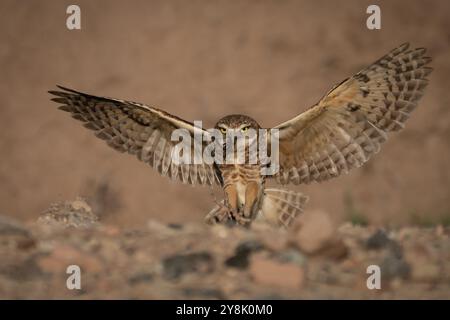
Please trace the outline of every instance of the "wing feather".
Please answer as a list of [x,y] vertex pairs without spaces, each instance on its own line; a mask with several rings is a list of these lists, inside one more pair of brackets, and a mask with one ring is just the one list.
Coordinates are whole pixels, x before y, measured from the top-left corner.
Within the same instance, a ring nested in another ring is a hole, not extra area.
[[433,69],[428,66],[432,58],[425,56],[425,48],[409,49],[409,44],[403,44],[353,76],[345,80],[327,93],[316,105],[292,119],[274,128],[279,129],[280,157],[280,171],[277,175],[279,182],[285,184],[290,182],[297,184],[330,179],[362,165],[380,150],[380,145],[388,139],[388,133],[401,130],[420,99],[428,83],[427,77]]
[[[190,123],[156,108],[150,107],[140,103],[110,98],[95,96],[59,86],[57,87],[62,90],[48,91],[56,97],[50,99],[62,105],[59,109],[70,113],[72,117],[82,122],[85,127],[94,131],[97,137],[106,141],[108,145],[120,152],[125,152],[136,155],[138,159],[149,164],[163,176],[167,175],[184,183],[215,184],[219,182],[212,165],[198,164],[185,164],[177,165],[172,160],[173,149],[178,141],[171,141],[171,135],[174,129],[187,129],[193,141],[194,125]],[[202,131],[207,134],[207,130]]]

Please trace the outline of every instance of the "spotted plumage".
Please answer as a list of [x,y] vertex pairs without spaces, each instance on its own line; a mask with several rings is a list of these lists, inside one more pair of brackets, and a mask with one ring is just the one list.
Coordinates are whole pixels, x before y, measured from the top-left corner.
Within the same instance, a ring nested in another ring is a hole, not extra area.
[[[360,166],[378,152],[390,133],[400,130],[415,108],[428,83],[427,76],[433,71],[428,65],[432,58],[425,56],[425,48],[411,49],[407,43],[395,49],[372,64],[333,88],[314,106],[290,120],[275,127],[279,132],[279,150],[277,156],[280,170],[277,174],[267,177],[261,174],[261,164],[217,164],[185,164],[172,161],[176,142],[170,140],[171,134],[175,129],[185,129],[193,138],[195,130],[193,124],[153,107],[134,102],[90,95],[61,87],[59,91],[49,91],[56,97],[51,100],[62,104],[61,109],[68,112],[116,150],[136,155],[138,159],[149,164],[163,175],[185,183],[205,185],[218,185],[223,188],[225,197],[206,217],[208,222],[234,221],[246,225],[259,218],[277,225],[288,226],[303,209],[308,198],[297,192],[265,187],[266,178],[274,178],[281,184],[299,184],[327,180]],[[260,129],[260,125],[252,118],[242,115],[230,115],[219,120],[215,127],[224,133],[228,130]],[[203,135],[209,135],[208,131],[200,129]],[[229,147],[225,140],[224,151]],[[199,152],[192,148],[191,153]]]

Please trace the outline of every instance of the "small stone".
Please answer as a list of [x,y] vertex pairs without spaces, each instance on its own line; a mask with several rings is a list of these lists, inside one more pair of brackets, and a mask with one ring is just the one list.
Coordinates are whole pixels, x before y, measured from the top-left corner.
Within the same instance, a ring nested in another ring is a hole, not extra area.
[[147,273],[146,272],[142,273],[139,273],[134,275],[128,279],[128,282],[132,285],[136,285],[142,283],[147,283],[152,281],[153,280],[153,276],[151,273]]
[[247,241],[243,242],[236,247],[234,255],[225,261],[225,265],[236,268],[240,269],[244,269],[248,267],[249,263],[249,258],[252,253],[263,249],[262,244],[258,241],[254,240],[252,241]]
[[261,254],[257,254],[252,256],[249,270],[251,278],[258,284],[265,286],[271,286],[282,287],[292,289],[299,289],[304,284],[305,276],[304,269],[293,263],[284,263],[273,260],[270,259]]
[[0,246],[8,247],[14,249],[26,250],[36,247],[36,241],[33,237],[31,233],[24,226],[18,222],[14,220],[4,216],[0,216]]
[[272,229],[261,233],[260,232],[261,236],[257,238],[260,240],[264,247],[268,249],[269,250],[276,252],[282,251],[288,247],[289,243],[289,239],[288,239],[286,230],[274,230],[272,226]]
[[325,247],[331,244],[335,238],[335,232],[336,230],[329,216],[326,212],[319,210],[313,210],[315,211],[310,211],[298,217],[291,229],[290,238],[294,245],[296,245],[303,253],[312,254],[316,253]]
[[303,254],[296,250],[291,249],[277,254],[277,258],[280,262],[285,263],[292,263],[302,267],[306,265],[307,259]]
[[164,276],[169,279],[178,279],[183,275],[187,273],[211,273],[214,269],[214,264],[213,257],[207,252],[197,252],[199,253],[183,254],[178,254],[165,258],[163,261]]
[[406,261],[392,253],[388,253],[382,262],[380,266],[383,278],[391,280],[391,279],[398,278],[405,279],[409,277],[411,271],[411,267]]
[[[43,274],[36,261],[35,257],[30,257],[22,261],[14,263],[10,263],[3,261],[0,264],[0,275],[13,279],[16,281],[23,281],[34,280],[42,278]],[[5,284],[2,280],[2,286]]]
[[386,247],[390,242],[391,241],[386,232],[382,229],[379,229],[367,239],[366,244],[366,248],[369,249],[380,249]]
[[0,235],[12,235],[29,236],[29,231],[23,226],[18,222],[13,219],[6,216],[0,216]]
[[182,224],[174,223],[169,223],[167,226],[172,229],[176,230],[180,230],[184,227],[183,226]]
[[77,200],[71,202],[70,204],[74,210],[80,211],[91,212],[93,212],[92,211],[91,207],[87,204],[87,202],[81,199],[77,199]]
[[349,255],[349,251],[350,251],[347,246],[341,238],[336,237],[333,242],[323,248],[320,252],[321,255],[328,258],[335,260],[340,260],[345,258]]
[[38,225],[60,228],[66,228],[70,227],[79,228],[86,228],[93,227],[98,225],[98,218],[92,211],[89,205],[84,200],[78,199],[74,201],[59,202],[53,204],[37,219]]

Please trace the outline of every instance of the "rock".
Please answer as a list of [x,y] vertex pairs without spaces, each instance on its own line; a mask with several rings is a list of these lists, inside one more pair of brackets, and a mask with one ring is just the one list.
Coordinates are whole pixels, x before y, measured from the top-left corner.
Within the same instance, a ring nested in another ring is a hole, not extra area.
[[184,227],[183,226],[182,224],[174,223],[169,223],[167,226],[172,229],[179,230],[180,230]]
[[240,269],[244,269],[248,267],[249,263],[249,258],[252,253],[263,249],[261,242],[254,240],[250,241],[245,241],[238,245],[235,250],[235,254],[231,257],[226,260],[225,263],[226,266],[232,267]]
[[367,239],[366,244],[366,248],[369,249],[380,249],[386,247],[390,242],[391,241],[386,232],[382,229],[379,229]]
[[192,273],[196,272],[201,273],[211,273],[214,269],[214,264],[213,257],[207,252],[197,252],[199,253],[183,254],[178,254],[168,257],[163,260],[163,264],[164,276],[168,279],[174,280],[179,278],[183,275],[187,273]]
[[142,272],[134,275],[129,278],[128,281],[130,284],[131,285],[136,285],[142,283],[147,283],[152,281],[154,277],[151,273],[146,272]]
[[216,237],[224,239],[228,237],[230,233],[230,229],[224,225],[222,224],[214,224],[209,228],[211,233]]
[[349,254],[350,251],[347,246],[341,238],[337,237],[335,237],[335,239],[327,245],[320,251],[320,255],[330,259],[336,260],[340,260],[346,258]]
[[290,233],[290,241],[303,252],[307,254],[313,254],[318,252],[322,249],[331,244],[336,237],[336,229],[329,216],[326,212],[319,210],[314,210],[305,213],[296,219]]
[[68,266],[71,265],[76,265],[80,267],[82,271],[85,271],[91,273],[95,273],[104,272],[104,267],[100,260],[94,256],[88,253],[82,251],[74,247],[69,245],[65,245],[61,244],[56,246],[49,255],[42,257],[38,260],[38,264],[43,271],[50,273],[65,273]]
[[306,265],[307,259],[305,256],[298,251],[297,250],[289,249],[289,250],[281,252],[276,255],[277,260],[283,263],[292,263],[297,265],[301,267],[303,267]]
[[7,247],[13,249],[27,250],[35,247],[36,241],[33,237],[31,233],[20,223],[8,217],[4,216],[0,216],[0,247]]
[[403,257],[403,251],[402,247],[398,242],[393,239],[389,237],[386,231],[382,229],[379,229],[369,237],[365,242],[365,248],[371,250],[376,250],[387,249],[389,255],[401,260]]
[[299,289],[304,284],[305,276],[304,269],[293,263],[284,263],[267,258],[264,254],[256,254],[251,257],[251,260],[249,270],[250,275],[254,282],[260,285],[269,286],[282,287],[292,289]]
[[18,235],[27,236],[29,235],[29,231],[17,221],[9,217],[5,216],[0,216],[0,235],[4,236],[7,235]]
[[289,239],[288,239],[286,230],[281,230],[275,229],[274,231],[273,226],[271,230],[264,231],[259,234],[263,235],[258,238],[266,249],[277,252],[282,251],[288,247],[289,245]]
[[[0,264],[0,275],[5,276],[16,281],[26,281],[43,278],[43,274],[41,270],[37,264],[34,256],[23,259],[11,260],[4,261],[4,256]],[[1,284],[4,285],[4,282]]]
[[81,199],[77,199],[77,200],[71,202],[70,205],[75,211],[83,211],[88,213],[93,211],[92,210],[91,208],[87,203],[87,202]]
[[37,220],[38,224],[47,226],[63,228],[73,227],[76,228],[86,228],[93,227],[98,225],[98,218],[92,211],[89,205],[83,199],[78,199],[74,201],[59,202],[52,204]]
[[410,265],[402,258],[390,252],[389,252],[383,260],[380,266],[382,279],[391,280],[397,278],[405,279],[409,277],[411,269]]

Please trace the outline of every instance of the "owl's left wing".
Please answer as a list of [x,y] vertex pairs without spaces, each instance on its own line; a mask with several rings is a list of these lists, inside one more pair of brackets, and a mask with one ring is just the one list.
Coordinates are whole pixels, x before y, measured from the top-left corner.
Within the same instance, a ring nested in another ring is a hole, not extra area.
[[405,44],[395,49],[355,75],[335,87],[314,106],[305,112],[290,120],[275,127],[279,132],[279,160],[280,170],[276,176],[281,184],[286,184],[291,182],[295,184],[308,183],[312,181],[323,181],[347,172],[353,168],[359,167],[380,150],[380,145],[388,139],[388,133],[402,129],[410,114],[415,108],[428,82],[426,78],[433,69],[426,66],[432,59],[425,56],[425,48],[409,49],[409,44]]
[[[63,105],[59,109],[68,112],[76,119],[84,123],[85,127],[94,131],[97,137],[106,141],[108,145],[118,151],[136,155],[138,159],[150,165],[162,175],[189,184],[209,185],[220,184],[220,180],[213,165],[202,162],[198,164],[175,161],[173,156],[177,152],[176,145],[180,142],[171,140],[173,131],[181,128],[189,135],[191,143],[188,150],[192,157],[199,155],[198,148],[194,148],[195,140],[195,130],[199,130],[203,136],[209,133],[201,128],[197,128],[191,123],[154,107],[135,102],[92,95],[57,86],[62,90],[48,92],[56,96],[52,100]],[[200,141],[203,147],[204,141]]]

